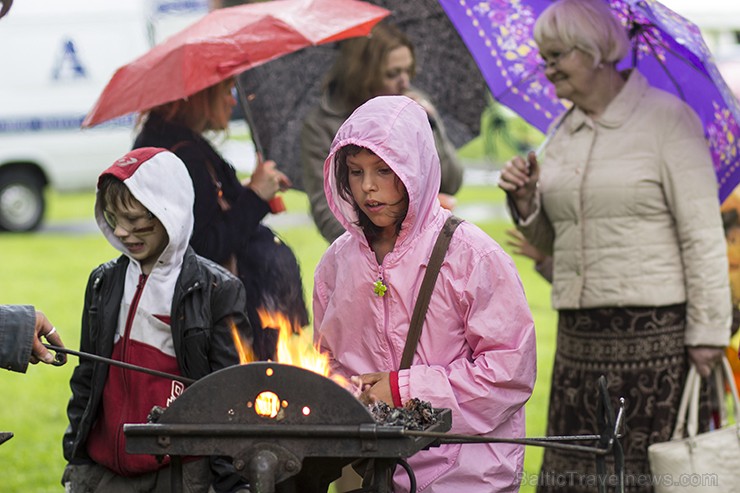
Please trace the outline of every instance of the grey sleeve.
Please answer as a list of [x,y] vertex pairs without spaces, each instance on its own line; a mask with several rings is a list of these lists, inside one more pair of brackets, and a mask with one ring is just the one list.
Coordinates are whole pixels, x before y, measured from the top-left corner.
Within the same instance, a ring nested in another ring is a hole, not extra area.
[[323,171],[324,162],[328,155],[332,141],[334,137],[328,129],[307,120],[304,124],[301,133],[301,158],[303,185],[310,201],[311,214],[316,225],[323,237],[330,243],[343,234],[345,230],[330,210],[323,187],[324,180]]
[[436,149],[439,155],[441,170],[441,175],[440,192],[446,194],[453,195],[457,193],[461,187],[463,183],[464,168],[458,160],[455,147],[448,138],[441,120],[435,119],[433,126],[433,133]]
[[36,316],[34,307],[29,305],[0,305],[0,367],[13,371],[25,373],[28,366],[32,348]]

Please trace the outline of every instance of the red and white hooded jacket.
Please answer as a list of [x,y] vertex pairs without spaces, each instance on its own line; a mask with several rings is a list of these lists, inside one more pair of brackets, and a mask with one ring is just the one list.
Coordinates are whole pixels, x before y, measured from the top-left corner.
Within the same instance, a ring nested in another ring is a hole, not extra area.
[[[102,173],[100,178],[109,174],[121,179],[136,199],[140,202],[161,222],[168,234],[169,241],[149,275],[144,275],[139,262],[128,254],[127,250],[104,219],[99,189],[95,207],[95,216],[99,227],[112,246],[131,258],[126,272],[123,298],[120,306],[112,356],[113,359],[176,375],[181,374],[177,363],[170,324],[170,315],[175,287],[182,268],[183,257],[193,230],[193,212],[194,194],[192,182],[185,166],[179,158],[167,150],[158,148],[141,148],[127,154]],[[126,454],[123,427],[124,423],[145,423],[153,406],[167,407],[184,389],[182,382],[111,366],[104,388],[101,411],[87,441],[87,451],[92,460],[123,476],[131,476],[155,471],[168,463],[158,463],[154,456]]]

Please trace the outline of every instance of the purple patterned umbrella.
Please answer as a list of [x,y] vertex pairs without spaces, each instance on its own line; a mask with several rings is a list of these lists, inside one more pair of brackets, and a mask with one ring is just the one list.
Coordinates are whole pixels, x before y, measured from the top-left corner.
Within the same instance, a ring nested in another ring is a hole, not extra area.
[[[697,26],[654,0],[605,0],[629,31],[633,46],[632,55],[621,62],[619,68],[637,67],[653,86],[675,94],[692,106],[703,122],[706,138],[710,147],[719,186],[719,198],[722,202],[740,182],[740,106],[721,76]],[[539,68],[538,50],[533,38],[534,23],[538,16],[553,0],[439,0],[468,47],[481,70],[495,99],[513,110],[535,127],[546,133],[551,122],[567,108],[558,98],[552,86]]]

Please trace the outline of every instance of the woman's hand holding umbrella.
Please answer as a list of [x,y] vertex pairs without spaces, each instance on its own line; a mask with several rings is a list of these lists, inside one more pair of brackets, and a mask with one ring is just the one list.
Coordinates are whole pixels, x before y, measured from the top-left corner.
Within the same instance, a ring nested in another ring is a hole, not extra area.
[[273,213],[281,212],[285,210],[281,199],[276,196],[277,192],[286,190],[292,186],[292,183],[286,175],[277,169],[277,164],[271,160],[264,161],[260,158],[256,167],[250,178],[244,180],[241,184],[250,188],[264,201],[269,202]]
[[522,219],[526,218],[532,213],[531,208],[536,190],[540,172],[536,155],[534,152],[530,152],[527,156],[526,160],[518,155],[506,163],[500,174],[498,185],[506,192],[512,201]]

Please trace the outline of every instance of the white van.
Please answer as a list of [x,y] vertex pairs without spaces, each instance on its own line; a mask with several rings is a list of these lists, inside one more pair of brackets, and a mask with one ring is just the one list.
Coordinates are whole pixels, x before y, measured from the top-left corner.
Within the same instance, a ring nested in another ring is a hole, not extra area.
[[27,231],[36,229],[42,222],[45,210],[44,192],[47,186],[61,192],[94,189],[96,178],[103,169],[130,149],[134,133],[134,116],[123,117],[90,129],[80,129],[81,122],[116,69],[147,51],[151,46],[196,20],[208,11],[208,0],[20,0],[14,2],[9,12],[0,22],[0,112],[0,231]]

